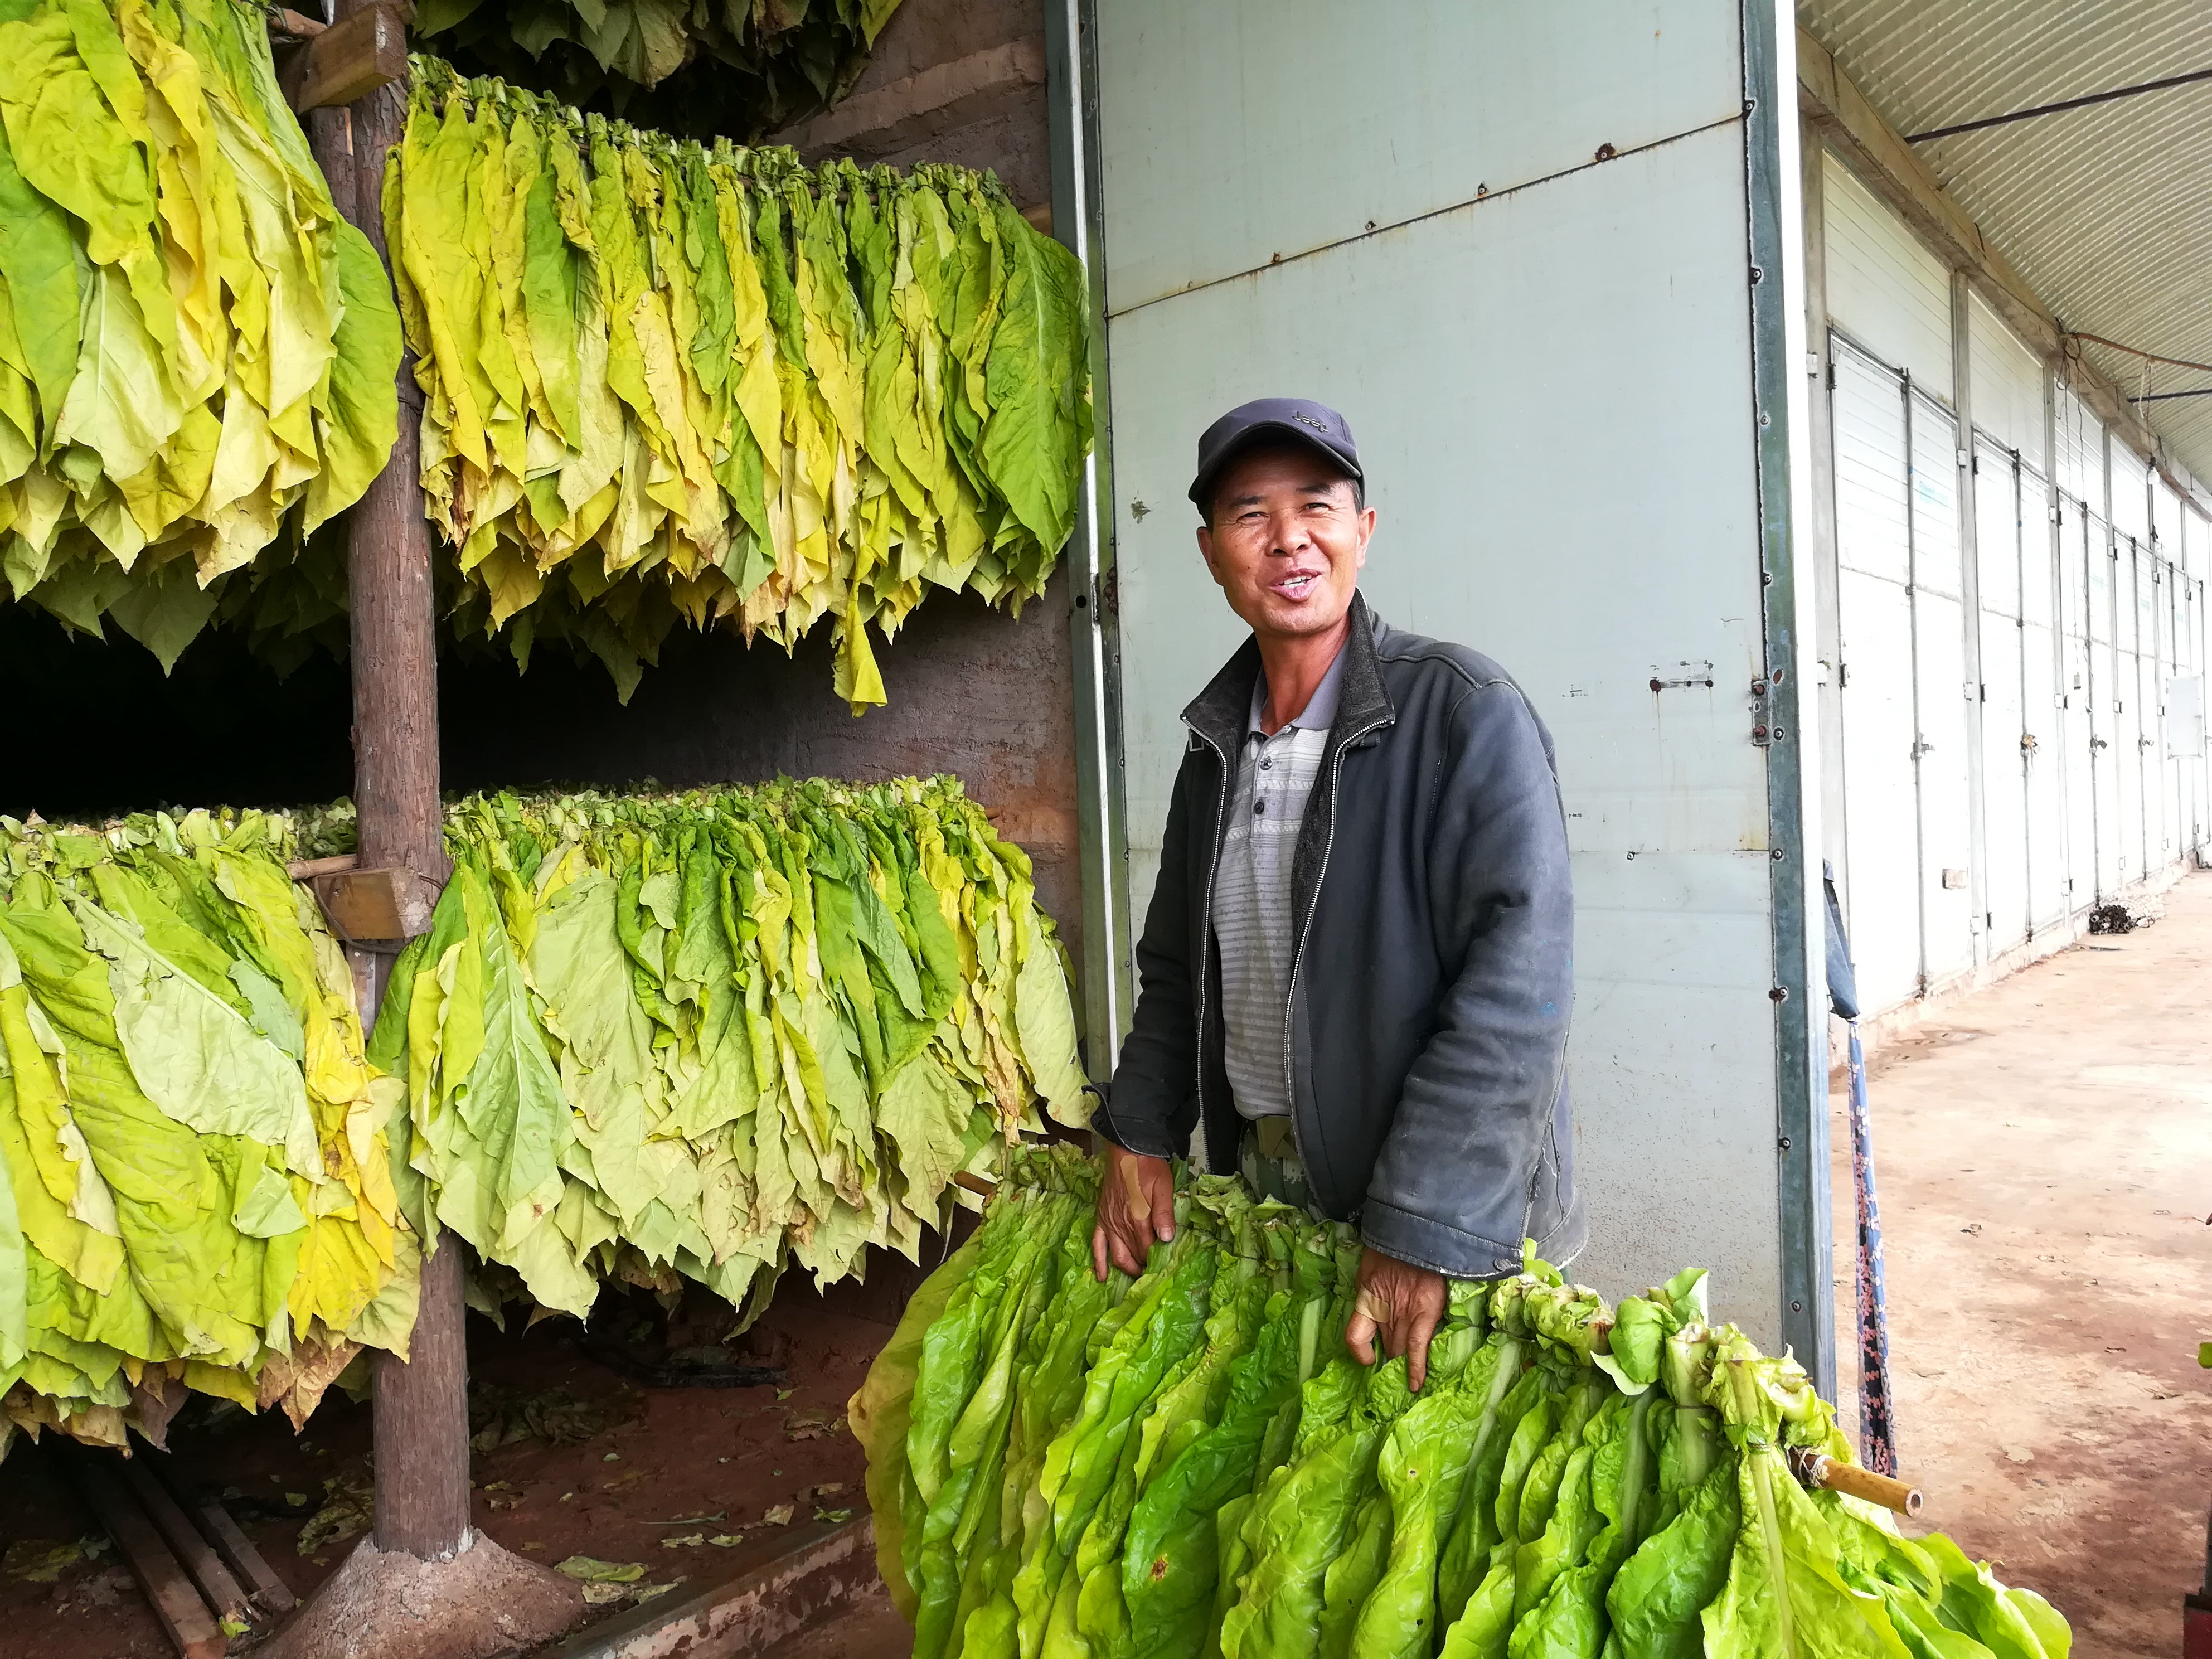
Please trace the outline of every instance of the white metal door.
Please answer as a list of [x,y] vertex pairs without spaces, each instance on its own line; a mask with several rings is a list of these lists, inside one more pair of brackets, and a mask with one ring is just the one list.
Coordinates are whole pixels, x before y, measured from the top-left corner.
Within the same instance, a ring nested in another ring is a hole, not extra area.
[[2174,769],[2164,760],[2161,727],[2166,686],[2171,678],[2171,617],[2167,608],[2168,574],[2154,543],[2143,543],[2137,549],[2139,685],[2138,752],[2144,795],[2145,874],[2163,871],[2175,857]]
[[2067,903],[2070,912],[2090,905],[2097,890],[2097,728],[2093,712],[2088,547],[2092,520],[2079,498],[2069,495],[2060,499],[2057,550],[2059,580],[2059,648],[2063,764],[2061,773],[2066,800],[2067,848]]
[[2118,722],[2122,709],[2115,629],[2114,570],[2116,560],[2109,523],[2092,511],[2084,517],[2085,618],[2088,651],[2088,684],[2095,848],[2094,893],[2100,902],[2108,900],[2127,879],[2128,860],[2122,830]]
[[2063,925],[2068,911],[2067,821],[2063,701],[2057,631],[2054,626],[2059,582],[2050,486],[2042,473],[2022,464],[2018,470],[2021,520],[2021,652],[2022,682],[2021,731],[2016,734],[2025,771],[2029,854],[2028,884],[2031,929],[2039,933]]
[[2115,535],[2112,568],[2114,583],[2114,730],[2122,883],[2138,883],[2148,872],[2148,823],[2142,743],[2142,680],[2141,626],[2144,570],[2134,538]]
[[2023,657],[2021,529],[2017,462],[2007,450],[1978,434],[1973,453],[1976,559],[1979,605],[1984,833],[1982,851],[1988,952],[1999,953],[2026,939],[2030,924],[2029,874],[2032,858],[2026,754],[2021,741],[2027,681]]
[[1832,335],[1832,403],[1839,578],[1840,665],[1848,929],[1863,1008],[1873,1012],[1911,999],[1921,988],[1920,836],[1916,783],[1909,447],[1904,377]]
[[1972,969],[1976,915],[1972,902],[1967,698],[1979,693],[1966,676],[1962,548],[1958,495],[1958,426],[1951,413],[1915,386],[1907,402],[1911,434],[1912,583],[1917,739],[1915,747],[1920,812],[1923,976],[1931,989]]

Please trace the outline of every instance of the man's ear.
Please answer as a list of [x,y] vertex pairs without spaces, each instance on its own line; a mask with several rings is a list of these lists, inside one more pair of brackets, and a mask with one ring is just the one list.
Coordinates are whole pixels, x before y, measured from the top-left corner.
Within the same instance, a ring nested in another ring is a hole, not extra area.
[[1201,525],[1196,531],[1197,544],[1211,574],[1218,586],[1226,586],[1214,556],[1212,532],[1210,526]]

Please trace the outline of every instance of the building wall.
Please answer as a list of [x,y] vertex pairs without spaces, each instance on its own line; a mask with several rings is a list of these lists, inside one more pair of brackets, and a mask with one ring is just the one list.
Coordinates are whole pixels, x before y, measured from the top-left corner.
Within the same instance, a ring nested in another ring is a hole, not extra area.
[[1807,218],[1820,298],[1813,331],[1824,382],[1832,474],[1821,695],[1832,730],[1826,854],[1838,872],[1864,1009],[1876,1014],[1999,970],[2073,939],[2096,904],[2129,899],[2212,844],[2204,804],[2204,516],[2155,466],[2106,429],[2052,366],[2023,343],[1844,161],[1831,153],[1807,174],[1821,199]]

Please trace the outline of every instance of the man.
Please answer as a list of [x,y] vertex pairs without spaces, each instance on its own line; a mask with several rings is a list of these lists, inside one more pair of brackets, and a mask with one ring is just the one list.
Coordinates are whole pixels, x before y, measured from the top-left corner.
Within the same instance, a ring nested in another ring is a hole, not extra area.
[[1210,1168],[1242,1169],[1261,1193],[1359,1224],[1365,1248],[1346,1342],[1361,1363],[1405,1354],[1417,1389],[1450,1278],[1491,1279],[1518,1270],[1524,1236],[1559,1262],[1582,1249],[1587,1225],[1573,1180],[1565,1054],[1571,998],[1571,906],[1566,840],[1548,735],[1518,686],[1493,662],[1465,647],[1395,630],[1372,615],[1356,589],[1376,522],[1353,436],[1340,414],[1308,399],[1263,399],[1231,410],[1201,437],[1190,498],[1200,511],[1199,551],[1251,637],[1183,714],[1192,737],[1171,797],[1159,873],[1137,956],[1140,994],[1117,1074],[1093,1124],[1108,1146],[1094,1243],[1094,1268],[1139,1272],[1152,1243],[1173,1235],[1171,1159],[1201,1125]]

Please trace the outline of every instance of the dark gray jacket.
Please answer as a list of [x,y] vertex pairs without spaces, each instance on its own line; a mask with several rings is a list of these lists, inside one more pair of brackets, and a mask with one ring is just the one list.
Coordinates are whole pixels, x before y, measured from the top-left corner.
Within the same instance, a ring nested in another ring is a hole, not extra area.
[[[1578,1254],[1588,1228],[1572,1174],[1572,1124],[1564,1065],[1572,993],[1572,906],[1565,832],[1548,734],[1519,687],[1492,661],[1467,648],[1389,629],[1355,595],[1340,702],[1292,860],[1294,953],[1286,1056],[1297,1139],[1316,1203],[1334,1218],[1359,1217],[1365,1242],[1389,1255],[1456,1277],[1492,1277],[1517,1270],[1524,1236],[1556,1263]],[[1094,1127],[1131,1152],[1177,1156],[1202,1122],[1210,1167],[1234,1170],[1243,1129],[1224,1072],[1219,965],[1212,947],[1209,902],[1260,655],[1249,640],[1183,714],[1192,736],[1172,794],[1158,882],[1136,957],[1141,983],[1131,1033]]]

